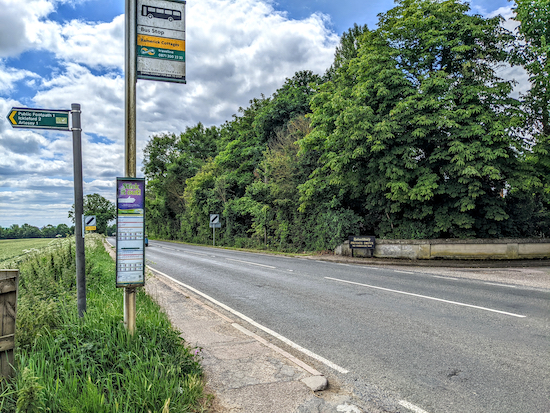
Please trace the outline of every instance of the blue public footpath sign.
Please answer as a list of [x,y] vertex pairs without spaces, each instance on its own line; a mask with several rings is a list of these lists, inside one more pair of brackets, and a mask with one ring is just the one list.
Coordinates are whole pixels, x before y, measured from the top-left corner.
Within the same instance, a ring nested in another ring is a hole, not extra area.
[[58,130],[69,131],[69,116],[70,110],[37,109],[29,108],[23,108],[13,107],[7,117],[13,128],[20,128],[43,129]]
[[117,234],[116,249],[117,253],[116,260],[116,287],[142,286],[145,282],[145,178],[117,178],[116,188],[117,192]]

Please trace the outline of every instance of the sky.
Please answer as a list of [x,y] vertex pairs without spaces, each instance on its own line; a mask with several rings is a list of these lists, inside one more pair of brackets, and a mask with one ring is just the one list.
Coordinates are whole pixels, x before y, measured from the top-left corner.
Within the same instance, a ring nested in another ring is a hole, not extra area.
[[[97,193],[114,202],[116,178],[124,175],[124,0],[0,0],[0,227],[27,224],[40,227],[47,225],[72,224],[67,214],[74,202],[72,140],[71,132],[12,128],[7,118],[12,107],[51,109],[70,109],[72,103],[81,103],[84,194]],[[138,176],[142,176],[143,149],[152,135],[166,132],[177,134],[201,122],[206,126],[221,125],[242,107],[247,107],[251,99],[270,95],[298,71],[307,69],[321,75],[332,63],[339,36],[355,24],[376,28],[377,15],[394,7],[393,0],[188,0],[186,4],[186,84],[137,80],[137,120]],[[470,0],[471,11],[488,17],[497,14],[510,18],[512,4],[506,0]],[[525,74],[516,68],[505,68],[503,76],[517,80],[519,92],[528,88]],[[509,21],[505,25],[513,28],[513,22]]]

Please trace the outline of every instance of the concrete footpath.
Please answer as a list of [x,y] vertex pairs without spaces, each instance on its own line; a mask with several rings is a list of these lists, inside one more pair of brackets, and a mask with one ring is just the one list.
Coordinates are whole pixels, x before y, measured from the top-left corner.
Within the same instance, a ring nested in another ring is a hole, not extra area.
[[[284,349],[285,345],[259,332],[255,333],[255,327],[237,316],[210,302],[199,294],[160,273],[149,271],[145,290],[164,309],[175,328],[180,331],[187,344],[197,348],[202,358],[208,393],[214,395],[209,413],[380,413],[384,412],[411,413],[410,409],[396,403],[381,391],[374,389],[368,400],[356,398],[351,391],[338,383],[336,376],[327,378],[313,367],[315,362],[302,355],[295,353],[300,359],[291,354],[292,349]],[[550,266],[502,268],[482,268],[470,267],[464,268],[442,267],[436,268],[431,266],[411,269],[425,273],[436,273],[443,276],[480,279],[489,282],[519,285],[528,287],[550,289]],[[397,262],[384,265],[386,261],[330,256],[317,256],[310,259],[343,262],[388,268],[397,267]],[[115,251],[106,246],[113,256]]]

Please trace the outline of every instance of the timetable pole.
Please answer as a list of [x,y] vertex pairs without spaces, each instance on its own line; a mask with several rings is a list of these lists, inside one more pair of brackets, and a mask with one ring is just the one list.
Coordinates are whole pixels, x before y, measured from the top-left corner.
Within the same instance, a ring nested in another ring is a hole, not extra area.
[[[137,9],[136,0],[125,0],[125,177],[136,177],[136,92],[137,74],[136,67],[137,59],[136,46],[137,42],[136,29],[136,23]],[[126,287],[124,290],[124,324],[131,335],[134,334],[136,326],[136,287]]]

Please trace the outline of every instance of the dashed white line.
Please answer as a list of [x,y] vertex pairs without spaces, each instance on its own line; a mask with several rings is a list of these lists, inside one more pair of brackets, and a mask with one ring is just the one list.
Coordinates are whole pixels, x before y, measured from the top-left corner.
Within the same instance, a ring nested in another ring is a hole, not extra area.
[[416,413],[427,413],[426,411],[411,403],[404,400],[402,400],[398,403],[402,406]]
[[457,278],[451,277],[442,276],[432,275],[432,277],[437,278],[449,280],[458,280]]
[[405,271],[398,270],[394,270],[394,272],[400,273],[411,274],[415,274],[415,272]]
[[512,288],[517,288],[517,286],[513,285],[502,284],[489,282],[484,282],[484,284],[496,286]]
[[350,284],[391,292],[421,298],[442,302],[450,304],[472,308],[502,314],[520,318],[525,318],[526,316],[494,309],[463,303],[442,299],[423,295],[412,293],[380,287],[370,285],[361,283],[338,279],[330,277],[323,277],[326,279],[340,282]]
[[226,260],[232,261],[254,265],[267,268],[276,269],[276,267],[262,264],[257,263],[253,262],[238,260],[234,259],[226,258]]
[[180,251],[184,253],[195,254],[195,255],[208,256],[208,254],[201,253],[188,251],[186,250],[179,250],[175,249],[176,251]]

